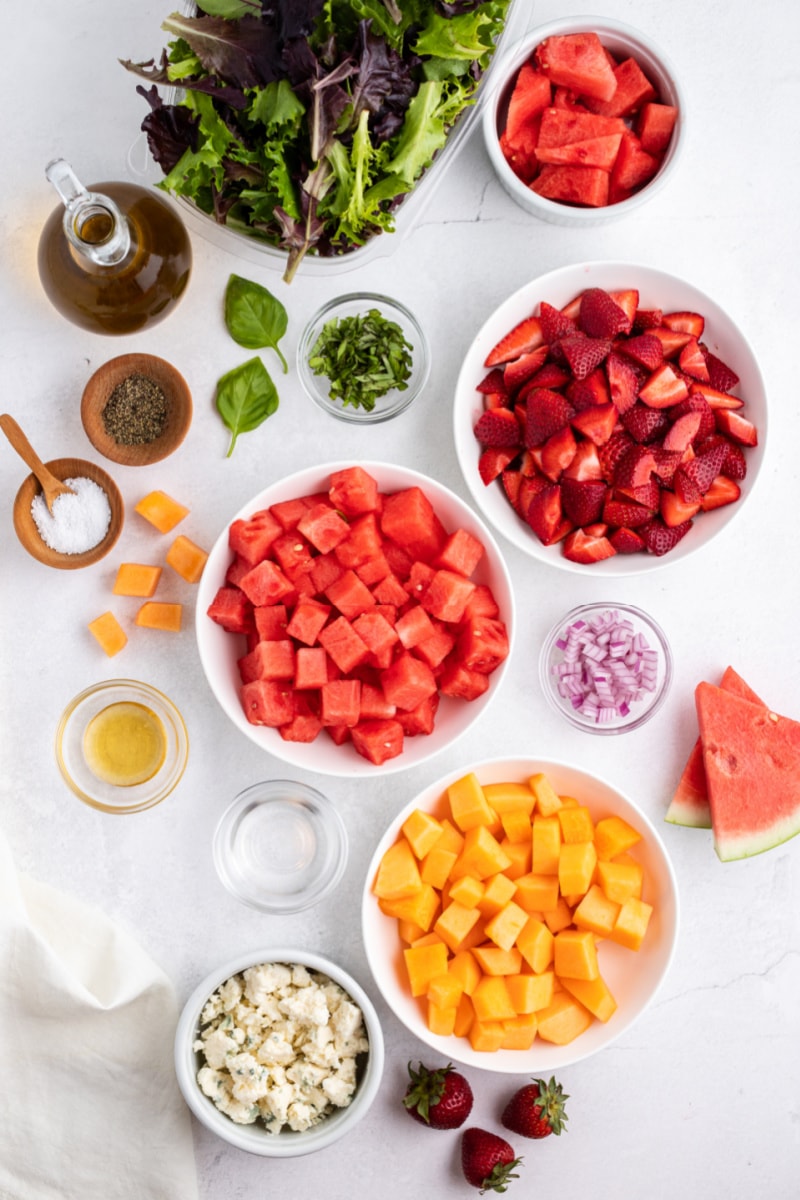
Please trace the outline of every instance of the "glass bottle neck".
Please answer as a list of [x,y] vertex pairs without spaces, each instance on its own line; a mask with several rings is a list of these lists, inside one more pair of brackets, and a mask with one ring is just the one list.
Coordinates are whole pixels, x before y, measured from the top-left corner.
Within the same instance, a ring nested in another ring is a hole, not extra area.
[[77,253],[98,266],[113,266],[120,263],[130,251],[131,240],[128,222],[116,203],[108,196],[90,192],[81,184],[68,163],[61,159],[49,163],[44,173],[56,189],[64,205],[63,228],[66,237]]

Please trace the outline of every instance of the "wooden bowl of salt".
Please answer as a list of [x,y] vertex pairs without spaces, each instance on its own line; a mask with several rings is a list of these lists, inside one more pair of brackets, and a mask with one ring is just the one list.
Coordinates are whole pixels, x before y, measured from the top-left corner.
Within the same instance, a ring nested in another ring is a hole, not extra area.
[[158,462],[172,454],[184,440],[191,424],[193,409],[191,394],[185,379],[173,365],[157,356],[141,353],[130,353],[109,360],[92,375],[84,389],[81,405],[81,419],[86,433],[93,446],[107,459],[128,466],[143,466]]

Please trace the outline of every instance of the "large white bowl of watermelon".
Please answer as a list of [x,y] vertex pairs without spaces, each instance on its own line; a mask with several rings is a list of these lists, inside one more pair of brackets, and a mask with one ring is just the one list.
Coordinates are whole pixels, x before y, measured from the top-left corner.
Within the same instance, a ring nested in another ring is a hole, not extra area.
[[269,485],[229,520],[210,553],[198,590],[196,632],[202,666],[216,699],[235,725],[258,745],[286,763],[326,774],[348,776],[393,772],[419,764],[461,737],[486,709],[500,685],[511,649],[514,626],[514,602],[509,574],[493,535],[470,507],[443,485],[408,468],[377,462],[340,462],[310,467]]
[[696,552],[728,528],[751,493],[763,461],[767,429],[767,395],[756,357],[743,332],[717,302],[687,281],[656,268],[623,262],[590,262],[570,265],[535,279],[511,295],[486,320],[467,351],[457,382],[454,405],[454,439],[462,473],[480,511],[516,547],[543,563],[592,576],[621,576],[647,572]]
[[604,1049],[627,1032],[651,1004],[671,965],[679,931],[679,898],[675,874],[661,838],[645,814],[610,782],[561,761],[523,757],[467,763],[427,786],[396,815],[377,844],[367,872],[362,899],[362,927],[368,961],[378,988],[398,1019],[443,1059],[502,1073],[548,1075]]
[[362,926],[369,967],[388,1005],[408,1029],[445,1059],[506,1073],[548,1075],[598,1052],[626,1033],[654,999],[672,962],[679,930],[678,883],[659,834],[637,805],[609,782],[567,763],[532,756],[468,763],[430,784],[398,812],[373,852],[362,894]]

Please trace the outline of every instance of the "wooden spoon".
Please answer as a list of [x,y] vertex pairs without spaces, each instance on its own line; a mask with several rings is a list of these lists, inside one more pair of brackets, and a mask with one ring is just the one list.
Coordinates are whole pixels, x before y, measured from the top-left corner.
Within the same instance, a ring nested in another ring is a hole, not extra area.
[[52,515],[54,499],[63,494],[74,494],[73,490],[55,476],[45,465],[38,456],[15,419],[8,414],[1,414],[0,425],[8,440],[38,480],[48,509]]

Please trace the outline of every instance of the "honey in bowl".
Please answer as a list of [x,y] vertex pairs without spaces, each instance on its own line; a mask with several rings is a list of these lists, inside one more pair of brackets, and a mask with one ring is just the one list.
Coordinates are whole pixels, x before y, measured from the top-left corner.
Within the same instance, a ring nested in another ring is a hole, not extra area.
[[104,782],[119,787],[129,787],[144,783],[153,778],[161,768],[166,758],[167,740],[163,722],[151,708],[137,702],[119,701],[105,707],[88,722],[83,737],[83,753],[87,766],[94,776]]

